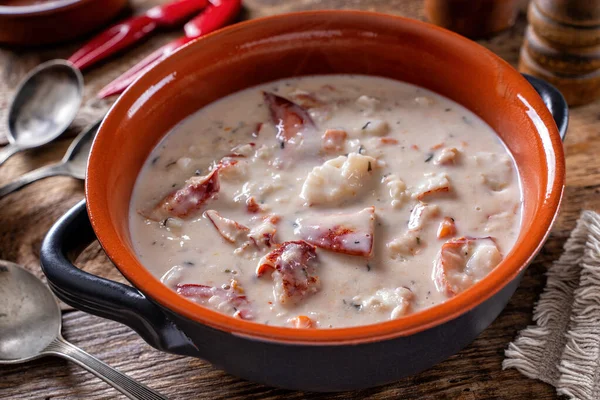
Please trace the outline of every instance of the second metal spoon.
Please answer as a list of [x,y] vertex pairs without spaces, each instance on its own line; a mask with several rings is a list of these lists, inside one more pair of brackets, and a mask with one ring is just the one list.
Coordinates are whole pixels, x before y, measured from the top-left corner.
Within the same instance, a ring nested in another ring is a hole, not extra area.
[[7,136],[9,144],[0,150],[0,165],[16,152],[44,145],[57,138],[67,129],[74,119],[81,103],[83,95],[83,79],[81,73],[67,61],[59,60],[52,60],[38,66],[28,74],[20,85],[9,109]]
[[43,167],[27,173],[16,180],[4,186],[0,187],[0,198],[19,189],[37,180],[52,176],[70,176],[79,179],[85,179],[87,163],[93,140],[101,123],[101,119],[78,135],[71,144],[60,162]]

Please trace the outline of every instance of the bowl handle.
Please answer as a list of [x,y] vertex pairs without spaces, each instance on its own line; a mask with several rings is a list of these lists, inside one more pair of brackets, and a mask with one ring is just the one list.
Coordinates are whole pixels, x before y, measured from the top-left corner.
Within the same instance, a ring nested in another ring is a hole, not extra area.
[[40,256],[41,266],[53,291],[62,301],[82,311],[119,322],[132,328],[150,345],[160,350],[177,354],[189,354],[197,351],[192,342],[174,325],[160,308],[135,288],[87,273],[73,265],[71,261],[96,238],[87,213],[85,199],[71,209],[54,224],[43,241]]
[[523,75],[539,94],[552,115],[558,128],[561,139],[564,141],[566,135],[568,124],[568,106],[561,92],[555,87],[549,83],[539,78],[524,73]]

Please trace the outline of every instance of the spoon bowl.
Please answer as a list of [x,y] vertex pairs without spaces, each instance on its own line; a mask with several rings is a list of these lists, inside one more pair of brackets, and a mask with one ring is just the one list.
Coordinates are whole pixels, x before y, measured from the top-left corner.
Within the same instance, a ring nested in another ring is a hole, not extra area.
[[70,177],[71,176],[78,179],[85,179],[85,175],[90,152],[93,141],[102,121],[103,120],[99,120],[81,133],[75,138],[67,150],[61,161],[61,163],[68,169]]
[[61,311],[56,299],[48,287],[33,274],[16,264],[0,260],[0,320],[0,364],[14,364],[26,362],[47,355],[59,356],[76,363],[117,389],[131,399],[158,400],[165,400],[166,398],[123,374],[66,341],[61,335]]
[[12,361],[23,362],[39,357],[41,352],[60,334],[61,324],[61,311],[55,298],[43,283],[34,275],[12,263],[0,261],[0,303],[0,363],[4,362],[8,363]]
[[52,176],[70,176],[77,179],[85,179],[87,164],[92,143],[102,121],[101,119],[79,134],[73,141],[60,162],[42,167],[27,173],[12,182],[0,187],[0,198],[22,188],[27,185],[40,179]]
[[67,129],[74,119],[80,106],[83,95],[83,78],[80,71],[67,61],[61,60],[51,60],[38,66],[29,73],[18,87],[17,92],[9,108],[7,136],[9,143],[6,147],[0,150],[0,164],[16,152],[44,145],[57,138]]

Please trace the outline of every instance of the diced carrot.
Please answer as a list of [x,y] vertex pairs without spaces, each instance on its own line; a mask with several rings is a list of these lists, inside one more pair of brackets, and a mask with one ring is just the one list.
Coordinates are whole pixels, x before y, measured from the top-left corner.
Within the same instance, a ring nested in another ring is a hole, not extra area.
[[308,329],[315,328],[314,323],[311,318],[308,317],[303,315],[293,318],[289,319],[288,322],[289,323],[295,328],[304,329]]
[[419,150],[419,146],[414,144],[412,146],[411,144],[411,149],[415,150]]
[[307,108],[314,108],[318,107],[323,106],[323,103],[314,96],[310,94],[309,94],[300,93],[293,96],[295,101],[301,106]]
[[248,212],[251,213],[257,213],[262,210],[261,209],[260,205],[257,203],[254,197],[249,197],[246,201],[246,207]]
[[444,144],[442,141],[441,143],[439,143],[435,145],[430,148],[432,150],[436,150],[441,148],[445,145]]
[[388,137],[381,137],[380,140],[381,143],[384,144],[397,144],[399,143],[397,139],[392,138]]
[[445,217],[441,223],[440,224],[437,233],[437,237],[441,239],[442,238],[444,238],[455,235],[457,231],[454,219],[450,217]]
[[276,269],[271,265],[264,263],[265,264],[261,264],[257,267],[256,274],[257,277],[260,277],[270,270],[273,271]]
[[322,147],[325,151],[330,152],[343,151],[344,147],[347,136],[347,132],[343,130],[339,129],[327,129],[322,137]]
[[230,286],[233,291],[239,294],[244,294],[245,292],[243,288],[239,283],[237,280],[233,279],[230,282]]
[[276,224],[281,221],[281,216],[277,215],[269,215],[264,217],[263,216],[263,220],[270,220],[271,223]]

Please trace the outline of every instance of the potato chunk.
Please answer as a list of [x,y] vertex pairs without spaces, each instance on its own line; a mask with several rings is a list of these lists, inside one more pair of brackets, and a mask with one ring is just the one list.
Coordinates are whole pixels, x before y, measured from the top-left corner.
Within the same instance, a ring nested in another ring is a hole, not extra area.
[[415,192],[413,196],[420,200],[424,199],[425,197],[440,193],[448,192],[451,190],[451,186],[448,175],[445,173],[426,173],[424,181],[417,186],[414,191]]
[[356,153],[351,153],[347,156],[342,156],[326,161],[323,165],[315,167],[308,175],[301,190],[300,197],[305,200],[308,205],[323,204],[335,204],[353,197],[360,193],[373,175],[373,171],[378,167],[378,163],[374,158]]
[[391,174],[383,178],[383,183],[385,183],[388,189],[389,194],[391,199],[391,203],[392,207],[396,208],[400,208],[409,197],[410,199],[410,194],[407,190],[407,186],[403,181],[394,174]]
[[394,289],[381,289],[376,291],[375,294],[365,299],[361,296],[356,296],[352,299],[356,303],[361,304],[363,310],[369,309],[380,312],[390,312],[390,319],[396,319],[409,313],[414,299],[414,295],[411,290],[405,287],[398,287]]
[[386,121],[378,120],[370,120],[365,123],[361,128],[361,133],[371,136],[380,136],[378,137],[386,136],[390,131],[389,125]]
[[434,162],[435,165],[452,165],[456,164],[459,160],[460,155],[460,151],[455,148],[443,148],[437,156],[435,157]]
[[490,233],[499,232],[506,232],[510,230],[515,225],[516,215],[516,210],[506,211],[495,214],[489,216],[485,227],[485,231]]
[[415,230],[409,230],[400,236],[387,243],[386,245],[390,253],[391,259],[401,259],[405,257],[414,255],[418,253],[423,244],[419,231]]
[[439,216],[440,212],[439,206],[420,202],[415,205],[411,212],[409,219],[408,228],[411,230],[419,230],[423,228],[429,221]]
[[513,165],[510,156],[504,154],[500,155],[493,153],[479,153],[474,156],[475,163],[480,173],[481,182],[491,190],[494,191],[500,191],[509,186],[513,179]]

